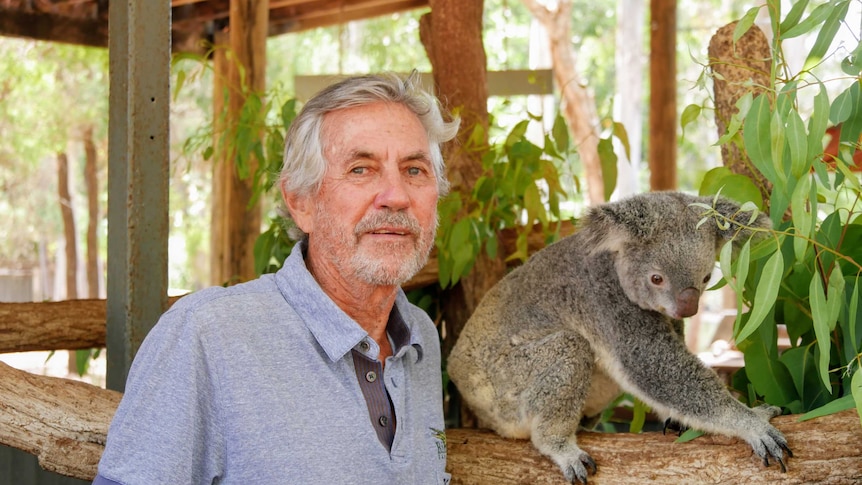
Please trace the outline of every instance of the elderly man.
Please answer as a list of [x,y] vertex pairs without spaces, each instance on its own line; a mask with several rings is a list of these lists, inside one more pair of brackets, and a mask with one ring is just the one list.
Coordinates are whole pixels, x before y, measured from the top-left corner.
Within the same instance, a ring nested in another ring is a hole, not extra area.
[[165,313],[143,343],[131,370],[125,396],[113,420],[95,484],[259,483],[264,484],[447,484],[439,344],[435,327],[426,314],[408,302],[399,286],[424,266],[432,246],[437,222],[436,201],[447,188],[440,145],[455,136],[459,120],[445,121],[436,100],[418,87],[416,77],[381,76],[352,77],[329,87],[307,103],[288,131],[280,186],[287,211],[303,235],[279,272],[228,288],[210,288],[185,297]]

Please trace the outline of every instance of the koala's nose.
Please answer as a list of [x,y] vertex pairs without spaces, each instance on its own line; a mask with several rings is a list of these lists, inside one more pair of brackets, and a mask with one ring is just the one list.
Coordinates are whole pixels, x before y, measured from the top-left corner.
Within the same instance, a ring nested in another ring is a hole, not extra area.
[[689,317],[697,313],[700,294],[699,290],[690,286],[680,292],[677,298],[677,312],[680,318]]

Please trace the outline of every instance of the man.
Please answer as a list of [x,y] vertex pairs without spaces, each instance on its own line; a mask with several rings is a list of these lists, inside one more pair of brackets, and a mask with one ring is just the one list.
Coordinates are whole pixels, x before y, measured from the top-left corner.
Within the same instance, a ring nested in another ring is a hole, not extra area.
[[287,212],[304,234],[279,272],[228,288],[212,288],[184,297],[165,313],[146,339],[133,363],[124,397],[112,423],[96,484],[264,483],[269,484],[447,484],[439,344],[435,327],[426,314],[408,302],[399,286],[424,266],[435,237],[437,198],[448,189],[439,145],[455,136],[459,120],[445,122],[435,99],[419,89],[415,73],[405,80],[393,75],[348,78],[326,89],[307,103],[288,131],[280,185]]

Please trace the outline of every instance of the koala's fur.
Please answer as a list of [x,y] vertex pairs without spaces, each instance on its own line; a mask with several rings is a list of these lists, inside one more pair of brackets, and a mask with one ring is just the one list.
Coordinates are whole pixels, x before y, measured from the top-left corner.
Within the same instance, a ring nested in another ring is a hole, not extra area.
[[[781,410],[769,405],[751,409],[733,397],[716,374],[685,348],[682,319],[696,313],[699,298],[714,269],[717,253],[727,240],[745,239],[751,234],[734,224],[722,229],[712,219],[696,228],[706,210],[689,205],[697,201],[715,207],[719,213],[747,225],[750,213],[739,213],[739,206],[725,199],[701,198],[674,192],[655,192],[591,208],[576,233],[540,251],[492,287],[468,321],[448,359],[448,374],[480,421],[505,437],[530,438],[535,447],[559,465],[568,481],[586,483],[588,471],[596,472],[594,460],[577,445],[576,434],[582,419],[595,416],[624,390],[639,398],[658,413],[690,428],[743,438],[766,464],[771,456],[784,470],[784,451],[792,455],[782,434],[767,421]],[[769,228],[769,220],[761,214],[753,225]]]

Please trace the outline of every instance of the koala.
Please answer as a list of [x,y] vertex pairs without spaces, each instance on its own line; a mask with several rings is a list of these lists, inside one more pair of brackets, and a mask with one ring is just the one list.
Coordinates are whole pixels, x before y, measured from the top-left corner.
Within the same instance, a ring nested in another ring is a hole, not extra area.
[[[633,394],[665,418],[683,426],[744,439],[768,467],[771,457],[785,472],[784,453],[793,457],[785,437],[768,422],[781,409],[765,405],[751,409],[733,397],[718,376],[685,348],[682,320],[698,312],[698,302],[714,268],[718,252],[726,241],[748,238],[753,232],[738,225],[770,227],[769,219],[761,214],[749,225],[750,212],[740,213],[740,206],[724,198],[698,197],[676,192],[653,192],[594,207],[584,217],[575,233],[535,253],[490,289],[464,327],[447,361],[448,374],[481,423],[505,437],[530,439],[537,450],[557,463],[568,482],[586,484],[588,475],[598,470],[592,457],[578,446],[576,434],[582,421],[595,416],[624,391]],[[691,204],[706,203],[731,222],[721,225],[712,220],[698,225],[706,210]]]

